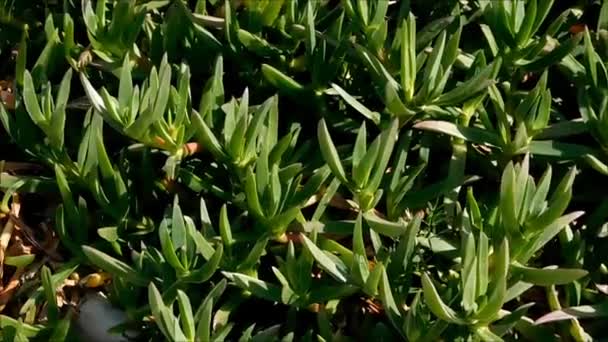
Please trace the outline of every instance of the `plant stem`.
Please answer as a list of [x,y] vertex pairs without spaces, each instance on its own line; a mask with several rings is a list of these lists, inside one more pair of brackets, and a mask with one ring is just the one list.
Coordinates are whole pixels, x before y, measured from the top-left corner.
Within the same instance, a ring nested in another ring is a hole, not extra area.
[[[569,329],[568,329],[574,341],[579,342],[585,342],[589,340],[585,336],[587,335],[584,331],[577,319],[574,318],[570,320]],[[559,302],[558,294],[554,284],[546,288],[547,300],[551,311],[561,310],[561,305]],[[567,331],[563,331],[563,335],[566,335]]]

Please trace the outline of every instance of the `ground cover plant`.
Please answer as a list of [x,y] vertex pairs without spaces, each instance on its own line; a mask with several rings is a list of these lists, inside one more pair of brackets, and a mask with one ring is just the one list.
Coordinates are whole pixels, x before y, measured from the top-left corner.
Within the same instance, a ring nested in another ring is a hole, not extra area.
[[5,1],[0,1],[0,108],[2,159],[0,166],[0,341],[85,341],[79,316],[87,294],[100,293],[125,315],[109,332],[133,341],[584,341],[608,339],[608,202],[603,190],[608,177],[608,1],[490,0],[397,1],[335,0],[119,0]]

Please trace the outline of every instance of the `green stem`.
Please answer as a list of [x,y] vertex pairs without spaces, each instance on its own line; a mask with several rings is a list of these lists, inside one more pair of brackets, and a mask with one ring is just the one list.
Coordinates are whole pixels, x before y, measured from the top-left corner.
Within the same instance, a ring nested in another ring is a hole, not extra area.
[[[460,182],[464,177],[466,165],[467,149],[466,143],[463,139],[453,138],[452,141],[452,154],[448,168],[448,178],[450,183]],[[453,225],[457,215],[456,208],[460,186],[447,193],[444,199],[444,203],[446,206],[446,213],[449,220]],[[471,117],[470,113],[464,113],[459,119],[459,124],[465,127],[468,126]]]
[[[570,321],[568,330],[574,341],[579,342],[586,342],[587,340],[585,337],[586,334],[577,319],[573,318]],[[547,300],[551,311],[561,310],[561,305],[559,302],[558,294],[554,284],[546,288]],[[566,335],[567,331],[563,331],[563,335]]]

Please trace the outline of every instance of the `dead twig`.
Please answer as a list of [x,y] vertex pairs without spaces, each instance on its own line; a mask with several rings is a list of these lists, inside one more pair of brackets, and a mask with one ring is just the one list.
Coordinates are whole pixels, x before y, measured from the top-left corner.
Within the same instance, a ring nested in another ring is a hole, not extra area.
[[25,269],[18,269],[12,276],[10,280],[6,286],[0,292],[0,312],[2,312],[8,303],[11,299],[21,283],[20,279],[22,275],[25,271]]
[[[7,220],[3,230],[0,236],[0,280],[4,273],[4,264],[5,254],[12,235],[15,228],[15,221],[11,219]],[[17,217],[19,216],[20,208],[20,204],[16,195],[13,198],[13,200],[10,211],[10,215]]]

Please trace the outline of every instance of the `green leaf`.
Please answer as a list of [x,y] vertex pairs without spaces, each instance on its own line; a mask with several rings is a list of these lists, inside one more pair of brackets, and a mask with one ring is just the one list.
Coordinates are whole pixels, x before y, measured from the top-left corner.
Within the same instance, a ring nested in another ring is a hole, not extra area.
[[398,237],[402,235],[406,232],[407,228],[406,224],[402,221],[396,222],[389,221],[381,218],[372,213],[364,213],[363,216],[370,227],[372,229],[378,233],[387,236],[394,238]]
[[477,287],[477,265],[475,239],[473,233],[468,233],[463,244],[462,269],[461,274],[462,290],[463,294],[462,299],[462,307],[467,312],[474,312],[477,307],[476,301]]
[[245,185],[245,190],[248,207],[252,210],[253,214],[260,218],[264,218],[264,212],[261,205],[257,190],[257,186],[255,177],[252,171],[248,169],[246,174]]
[[509,254],[509,241],[505,238],[496,252],[493,253],[494,269],[492,276],[493,281],[489,287],[490,291],[487,302],[478,309],[474,317],[487,322],[491,322],[499,312],[503,305],[507,294],[507,279],[510,259]]
[[570,38],[565,42],[553,50],[549,53],[535,60],[524,64],[520,66],[527,71],[534,71],[543,70],[552,65],[561,61],[565,57],[569,54],[578,46],[580,42],[583,37],[583,34],[579,33]]
[[162,118],[167,106],[171,87],[171,68],[168,64],[167,59],[167,55],[165,54],[161,63],[159,74],[158,89],[152,86],[153,82],[150,82],[151,85],[148,91],[152,91],[151,95],[154,96],[153,106],[139,116],[126,130],[131,135],[135,137],[139,137],[143,135],[146,130],[154,123]]
[[481,92],[486,90],[495,83],[493,77],[500,69],[502,62],[499,56],[494,62],[483,69],[477,74],[448,92],[446,92],[434,99],[432,103],[439,106],[453,105],[467,100]]
[[358,166],[364,157],[366,153],[367,147],[367,131],[365,121],[364,121],[358,130],[357,135],[353,149],[352,156],[352,165],[353,171],[358,168]]
[[268,2],[264,9],[262,13],[262,21],[265,26],[272,26],[278,17],[285,2],[284,0],[277,0]]
[[6,256],[4,262],[5,265],[7,265],[15,267],[19,269],[25,268],[26,267],[32,263],[35,259],[36,255],[34,254],[24,254],[26,255],[10,256]]
[[432,281],[425,271],[422,275],[422,283],[424,295],[425,300],[427,305],[433,314],[439,318],[450,323],[457,324],[465,324],[465,322],[460,318],[457,315],[452,309],[443,302],[438,293]]
[[[12,328],[16,330],[19,329],[21,334],[26,337],[36,337],[40,332],[44,330],[46,326],[38,324],[34,325],[31,325],[23,322],[21,319],[17,320],[11,317],[4,315],[0,315],[0,327],[8,336],[10,329],[8,328]],[[26,342],[29,340],[25,339],[20,340],[16,339],[13,341],[21,341]],[[3,336],[3,337],[11,338],[7,336]]]
[[354,283],[360,285],[358,286],[363,286],[366,282],[369,275],[369,266],[368,261],[365,255],[358,254],[354,254],[352,259],[352,263],[350,266],[351,276]]
[[215,334],[213,336],[211,340],[213,342],[222,342],[226,340],[228,335],[231,331],[234,326],[234,323],[229,323],[220,327],[219,327]]
[[331,169],[333,174],[337,178],[344,184],[348,183],[345,172],[339,157],[338,153],[330,135],[324,119],[321,119],[319,122],[317,132],[320,147],[323,157],[328,164]]
[[583,277],[589,273],[585,270],[581,269],[568,269],[558,268],[555,266],[550,266],[540,269],[514,264],[512,267],[514,277],[519,277],[522,281],[542,286],[559,285],[567,284]]
[[261,150],[255,165],[256,187],[258,194],[264,194],[268,185],[271,172],[269,171],[268,158],[268,150],[267,146],[263,146]]
[[97,229],[97,232],[100,237],[109,242],[115,242],[119,240],[118,229],[117,227],[105,227]]
[[223,279],[217,283],[207,294],[200,307],[198,308],[194,318],[195,322],[200,320],[201,311],[203,310],[203,307],[207,301],[212,300],[216,302],[224,292],[226,288],[227,284],[227,279]]
[[277,286],[258,279],[253,277],[238,273],[226,272],[222,272],[223,275],[230,280],[236,283],[236,285],[250,292],[256,296],[267,300],[277,302],[281,302],[281,289]]
[[570,213],[559,218],[544,228],[538,236],[532,239],[527,240],[524,245],[519,246],[517,255],[515,255],[515,259],[523,263],[527,262],[535,253],[558,234],[566,226],[584,214],[585,213],[580,211]]
[[[100,93],[101,91],[101,97],[104,103],[105,108],[107,112],[100,113],[109,120],[109,123],[114,122],[118,123],[123,124],[123,121],[119,115],[118,103],[115,98],[112,97],[105,88],[101,88]],[[123,131],[122,127],[118,131]],[[132,135],[135,136],[137,135]]]
[[538,325],[565,320],[576,319],[595,318],[608,317],[608,302],[605,302],[597,304],[591,305],[586,305],[571,307],[551,312],[537,319],[534,323]]
[[[327,166],[323,166],[323,167],[316,170],[304,185],[302,189],[295,194],[293,201],[294,204],[299,205],[308,200],[312,196],[317,193],[326,179],[330,176],[331,172]],[[338,183],[339,186],[339,180]]]
[[364,292],[371,296],[375,296],[378,292],[378,288],[384,272],[384,267],[381,263],[377,263],[374,267],[368,276],[366,281],[363,287]]
[[562,179],[553,193],[549,201],[547,209],[538,217],[526,223],[526,226],[534,230],[540,230],[547,226],[559,218],[564,212],[568,206],[572,197],[572,187],[576,173],[576,168],[571,168],[568,172]]
[[380,151],[381,137],[379,137],[374,140],[369,148],[359,163],[356,166],[353,162],[352,178],[356,185],[360,188],[366,188],[370,182],[369,178],[373,167],[377,159],[379,151]]
[[119,86],[119,90],[118,99],[120,106],[121,110],[128,108],[131,102],[133,94],[133,85],[131,73],[130,62],[128,54],[125,57],[121,70]]
[[366,255],[365,249],[365,245],[363,237],[362,222],[362,218],[361,213],[359,213],[355,222],[353,234],[353,253],[356,254],[362,255]]
[[[223,75],[224,71],[223,66],[223,56],[219,54],[215,61],[214,65],[212,78],[209,79],[205,85],[199,106],[199,112],[202,118],[208,118],[215,109],[224,103],[224,94]],[[193,116],[199,114],[195,111],[193,111]]]
[[499,48],[494,35],[491,29],[488,25],[484,24],[480,24],[480,27],[483,35],[487,42],[491,52],[494,57],[498,55]]
[[378,264],[375,266],[381,268],[381,279],[379,285],[379,291],[381,300],[387,311],[389,317],[391,321],[396,322],[400,321],[402,315],[396,303],[391,290],[391,285],[388,278],[387,272],[381,264]]
[[591,154],[587,154],[583,156],[583,158],[587,164],[593,168],[596,171],[604,175],[608,175],[608,165],[607,165],[601,160],[597,157]]
[[[456,20],[458,21],[458,27],[455,33],[449,39],[446,44],[445,51],[442,58],[442,64],[443,70],[448,70],[456,60],[460,52],[459,51],[460,40],[464,23],[465,23],[464,17],[458,16]],[[449,72],[447,71],[444,73],[449,74]]]
[[242,160],[244,147],[245,131],[246,133],[248,122],[248,115],[242,115],[238,121],[230,138],[230,141],[227,147],[228,152],[231,157],[236,161]]
[[214,302],[213,298],[206,298],[203,302],[201,306],[200,313],[197,326],[196,335],[201,341],[210,341],[210,338],[212,330],[212,311]]
[[468,127],[460,126],[450,122],[442,121],[429,120],[416,123],[413,127],[418,129],[432,131],[445,134],[471,142],[479,144],[488,144],[494,146],[500,146],[501,144],[500,137],[483,129],[475,127]]
[[422,221],[423,215],[422,213],[418,213],[414,217],[408,224],[404,233],[400,236],[398,246],[390,258],[391,261],[388,265],[388,270],[390,275],[403,274],[403,272],[407,272],[410,266],[410,262],[416,246],[417,240],[416,238]]
[[411,102],[415,90],[416,76],[416,22],[413,14],[409,12],[408,19],[403,21],[401,31],[401,83],[403,90],[405,93],[405,99],[407,103]]
[[480,231],[477,252],[477,280],[476,297],[479,297],[487,293],[488,288],[489,278],[489,263],[488,259],[489,253],[489,240],[486,234]]
[[[232,98],[231,101],[225,104],[221,107],[223,112],[225,113],[225,116],[223,128],[223,137],[224,141],[229,143],[233,135],[236,124],[237,119],[242,117],[240,107],[237,114],[237,103],[236,99]],[[241,100],[244,101],[245,94],[247,94],[247,102],[248,100],[248,90],[246,89]]]
[[59,90],[56,97],[55,104],[55,108],[64,108],[67,106],[67,102],[70,94],[70,89],[72,77],[72,69],[69,69],[65,74],[59,86]]
[[479,337],[482,341],[487,342],[500,342],[504,341],[501,337],[493,333],[488,327],[482,326],[480,327],[475,328],[475,335]]
[[430,95],[433,90],[436,86],[438,77],[440,77],[439,73],[441,68],[441,61],[443,56],[443,52],[445,47],[446,36],[446,32],[442,31],[436,41],[425,67],[423,85],[421,90],[416,97],[417,101],[420,95],[423,104],[426,99],[428,95]]
[[186,267],[183,265],[178,256],[172,241],[168,226],[167,220],[163,220],[160,225],[158,229],[158,233],[160,237],[160,243],[163,254],[167,261],[170,265],[181,273],[186,272]]
[[227,207],[225,203],[220,210],[220,218],[219,227],[221,239],[224,246],[229,247],[233,244],[234,240],[233,242],[231,227],[227,212]]
[[455,20],[455,16],[446,16],[432,21],[429,23],[419,31],[418,31],[416,35],[415,46],[416,50],[420,50],[424,48],[438,35],[442,32]]
[[268,242],[268,238],[260,238],[253,247],[247,255],[244,261],[238,266],[237,270],[244,272],[255,269],[261,257],[266,254],[266,247]]
[[214,302],[216,302],[225,290],[227,282],[226,279],[222,279],[221,281],[210,290],[198,309],[194,317],[194,321],[196,322],[196,336],[203,341],[208,341],[212,330],[212,311]]
[[215,158],[222,160],[228,159],[227,155],[224,152],[223,148],[214,134],[201,117],[196,111],[193,111],[192,118],[192,122],[198,134],[198,140],[213,154]]
[[347,283],[347,271],[343,268],[342,268],[323,251],[320,249],[309,239],[306,236],[302,235],[302,241],[304,245],[314,258],[325,271],[331,276],[338,281],[342,283]]
[[195,335],[195,324],[190,301],[186,293],[181,290],[177,290],[177,296],[180,314],[180,318],[182,323],[183,330],[185,337],[189,340],[193,340]]
[[99,94],[95,89],[90,82],[82,72],[80,75],[81,82],[86,94],[92,105],[95,110],[100,113],[106,113],[106,108],[103,100]]
[[218,245],[214,253],[210,259],[201,267],[191,272],[183,278],[184,281],[194,283],[202,283],[210,279],[218,268],[222,260],[224,248],[223,245]]
[[[275,109],[278,105],[278,96],[273,96],[265,101],[259,108],[257,108],[253,115],[253,117],[248,126],[245,135],[245,146],[246,156],[249,158],[253,156],[256,150],[257,146],[257,142],[265,120],[269,112]],[[271,143],[268,140],[267,143]]]
[[316,45],[315,17],[313,10],[312,3],[307,1],[306,6],[305,18],[306,38],[306,45],[307,53],[309,57],[313,55]]
[[18,53],[17,54],[15,76],[17,85],[22,86],[24,85],[24,75],[26,71],[27,53],[28,30],[24,29],[21,35],[21,39],[19,43]]
[[501,220],[504,228],[508,234],[517,236],[520,231],[520,227],[518,219],[520,207],[519,209],[516,204],[517,196],[517,191],[516,172],[511,161],[503,172],[501,180],[500,195],[499,207]]
[[362,115],[373,122],[377,125],[380,123],[380,113],[371,110],[366,107],[356,99],[335,83],[332,83],[331,86],[345,102]]
[[529,144],[528,149],[531,154],[542,155],[552,157],[558,157],[564,159],[577,159],[586,155],[596,153],[590,148],[583,145],[564,143],[553,140],[534,140]]
[[[530,0],[527,4],[526,9],[526,13],[523,19],[522,23],[516,36],[516,41],[518,46],[523,47],[525,43],[527,43],[530,37],[533,32],[534,25],[537,17],[537,0]],[[545,3],[548,1],[544,1]]]
[[399,119],[394,119],[388,129],[382,132],[379,149],[380,153],[376,159],[376,161],[371,178],[366,187],[366,189],[369,193],[376,191],[380,185],[391,157],[395,142],[398,136],[399,124]]
[[[535,33],[540,27],[549,13],[552,7],[554,0],[543,0],[545,1],[540,0],[537,7],[536,14],[534,24],[531,30],[532,33]],[[549,32],[546,33],[549,35],[554,35]]]
[[312,221],[319,221],[323,215],[329,203],[337,191],[341,183],[338,178],[333,178],[330,184],[325,191],[315,210],[312,217]]
[[141,275],[134,269],[127,264],[89,246],[84,245],[82,249],[85,255],[91,263],[107,272],[120,277],[138,286],[144,286],[148,285],[149,281]]
[[69,333],[71,328],[72,319],[73,313],[69,312],[63,319],[59,320],[53,329],[53,332],[49,340],[52,341],[63,341],[68,340]]
[[369,16],[369,9],[368,4],[366,0],[356,0],[357,10],[358,15],[359,13],[359,18],[362,22],[363,26],[366,27],[368,26]]
[[549,164],[546,170],[541,177],[531,202],[530,203],[531,205],[529,210],[532,217],[538,215],[543,209],[545,205],[551,182],[552,174],[552,169]]
[[45,125],[46,121],[45,117],[42,112],[40,106],[35,90],[35,89],[31,74],[26,70],[24,74],[24,90],[23,97],[26,109],[30,117],[35,124],[39,126]]
[[186,339],[181,330],[176,319],[171,311],[164,304],[162,296],[154,284],[151,281],[148,286],[148,299],[151,310],[155,318],[155,321],[157,325],[166,337],[174,341],[181,340],[185,341]]
[[174,249],[181,249],[186,246],[186,230],[184,221],[184,217],[181,211],[178,200],[178,196],[175,196],[173,204],[171,222],[171,236]]
[[305,89],[302,85],[290,77],[286,75],[274,67],[267,64],[262,64],[261,70],[264,77],[270,84],[279,89],[279,90],[291,95],[295,95],[302,94]]
[[55,323],[58,318],[58,314],[57,297],[55,288],[52,283],[51,278],[51,274],[50,270],[47,266],[43,266],[41,270],[41,276],[42,284],[47,302],[47,310],[48,318],[50,322]]
[[403,103],[399,94],[399,85],[385,67],[375,55],[364,47],[359,45],[355,45],[355,50],[358,56],[367,67],[369,70],[374,81],[374,87],[383,100],[389,112],[394,115],[400,117],[408,118],[414,115],[415,112],[407,108]]

